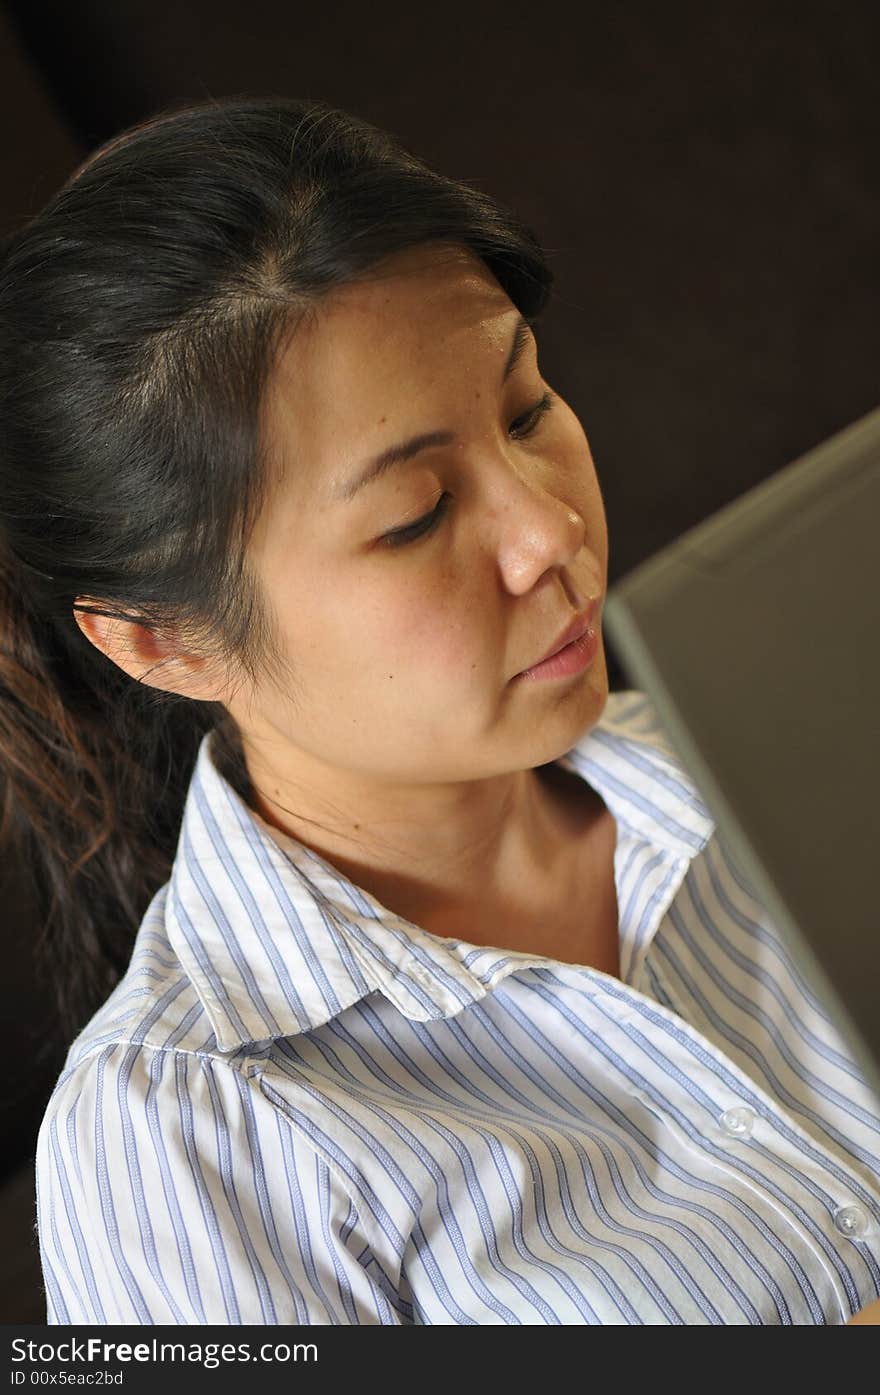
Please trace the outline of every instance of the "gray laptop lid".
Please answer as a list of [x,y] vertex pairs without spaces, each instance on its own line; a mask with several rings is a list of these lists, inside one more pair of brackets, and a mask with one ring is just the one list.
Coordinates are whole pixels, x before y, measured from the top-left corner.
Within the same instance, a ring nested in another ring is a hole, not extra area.
[[605,632],[633,686],[646,692],[736,860],[862,1066],[866,1080],[880,1098],[880,528],[880,408],[724,507],[609,588],[604,614]]

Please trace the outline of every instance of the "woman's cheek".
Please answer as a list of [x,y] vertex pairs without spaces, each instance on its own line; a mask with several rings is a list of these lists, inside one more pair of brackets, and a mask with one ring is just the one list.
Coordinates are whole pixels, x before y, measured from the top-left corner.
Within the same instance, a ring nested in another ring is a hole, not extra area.
[[460,686],[463,677],[467,677],[479,664],[479,650],[475,642],[473,628],[462,619],[451,616],[447,607],[442,604],[410,605],[400,611],[396,620],[393,646],[400,670],[413,675],[419,672],[427,674],[431,681]]
[[473,625],[462,622],[447,622],[446,626],[438,626],[436,632],[437,639],[435,651],[431,657],[431,675],[433,680],[444,687],[451,693],[456,692],[460,693],[470,687],[477,689],[484,683],[487,663],[487,645]]

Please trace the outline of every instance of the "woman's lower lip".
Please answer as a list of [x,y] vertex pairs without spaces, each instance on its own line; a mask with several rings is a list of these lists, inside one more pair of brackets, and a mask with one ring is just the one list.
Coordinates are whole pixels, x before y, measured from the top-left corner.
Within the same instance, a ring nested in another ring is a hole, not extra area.
[[582,636],[570,643],[554,655],[531,668],[522,671],[516,678],[531,679],[548,679],[576,674],[584,670],[595,658],[598,651],[599,643],[597,630],[591,625]]

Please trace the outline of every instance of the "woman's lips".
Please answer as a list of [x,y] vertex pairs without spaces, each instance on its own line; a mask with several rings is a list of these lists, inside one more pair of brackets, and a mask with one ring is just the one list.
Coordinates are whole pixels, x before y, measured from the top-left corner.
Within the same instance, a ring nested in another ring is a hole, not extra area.
[[587,630],[592,626],[600,600],[598,596],[591,599],[584,611],[577,614],[571,619],[542,657],[533,665],[522,671],[522,674],[533,674],[552,658],[582,637]]
[[516,675],[516,679],[549,679],[571,675],[584,671],[598,654],[599,638],[597,629],[590,624],[583,633],[546,659]]

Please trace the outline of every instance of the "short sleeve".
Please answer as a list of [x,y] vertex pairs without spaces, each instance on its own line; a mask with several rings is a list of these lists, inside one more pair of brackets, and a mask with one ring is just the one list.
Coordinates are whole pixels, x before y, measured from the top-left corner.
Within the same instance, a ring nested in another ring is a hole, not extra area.
[[49,1324],[399,1324],[409,1320],[360,1234],[356,1209],[337,1176],[264,1097],[256,1076],[210,1056],[116,1042],[97,1051],[61,1076],[43,1118],[36,1150],[37,1226]]

